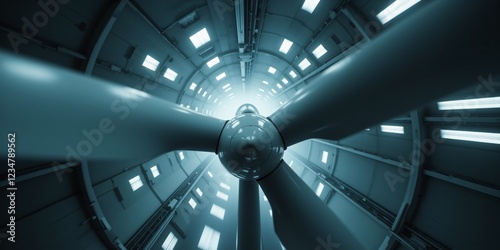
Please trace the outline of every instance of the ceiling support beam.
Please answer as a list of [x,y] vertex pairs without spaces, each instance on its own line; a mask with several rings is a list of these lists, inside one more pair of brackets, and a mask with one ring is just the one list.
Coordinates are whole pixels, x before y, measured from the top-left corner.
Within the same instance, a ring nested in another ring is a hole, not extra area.
[[96,61],[105,41],[107,38],[118,16],[128,2],[128,0],[121,0],[118,2],[113,2],[107,13],[101,20],[94,32],[94,38],[91,40],[89,48],[88,59],[85,66],[84,73],[87,75],[91,75],[95,66]]
[[395,234],[399,234],[403,230],[406,223],[408,221],[413,217],[418,201],[419,194],[422,187],[423,165],[426,160],[421,148],[425,133],[423,123],[422,112],[418,109],[411,112],[411,126],[413,133],[413,147],[411,155],[413,159],[409,159],[411,166],[410,172],[399,172],[401,178],[408,178],[408,183],[406,192],[397,215],[390,230],[396,233],[386,236],[379,249],[393,249],[396,245],[398,239],[394,237]]

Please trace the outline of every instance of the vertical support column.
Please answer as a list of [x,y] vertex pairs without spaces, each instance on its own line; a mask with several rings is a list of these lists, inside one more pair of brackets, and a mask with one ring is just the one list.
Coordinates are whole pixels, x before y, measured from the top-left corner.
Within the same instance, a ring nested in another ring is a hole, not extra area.
[[261,249],[260,207],[259,198],[259,187],[256,181],[249,181],[239,180],[239,191],[238,214],[238,250],[257,250]]

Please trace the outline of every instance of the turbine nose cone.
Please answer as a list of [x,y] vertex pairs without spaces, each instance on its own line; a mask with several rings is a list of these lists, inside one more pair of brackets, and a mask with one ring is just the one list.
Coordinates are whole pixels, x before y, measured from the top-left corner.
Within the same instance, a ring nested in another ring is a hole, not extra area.
[[248,180],[255,180],[267,175],[278,166],[284,151],[284,145],[278,131],[272,123],[264,117],[253,113],[244,113],[229,121],[224,128],[219,142],[218,155],[221,162],[231,174],[241,179]]

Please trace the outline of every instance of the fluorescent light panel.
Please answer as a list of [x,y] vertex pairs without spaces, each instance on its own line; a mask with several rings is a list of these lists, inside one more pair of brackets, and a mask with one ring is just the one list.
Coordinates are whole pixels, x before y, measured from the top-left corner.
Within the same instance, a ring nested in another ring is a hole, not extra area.
[[319,59],[322,56],[327,53],[327,51],[321,43],[316,49],[312,52],[315,57]]
[[197,205],[196,200],[195,202],[193,198],[191,198],[188,203],[189,203],[190,207],[191,206],[194,210]]
[[445,139],[461,140],[466,141],[486,143],[495,144],[500,144],[500,133],[480,132],[469,131],[447,130],[441,130],[441,137]]
[[203,97],[205,97],[207,95],[207,91],[205,91],[202,96]]
[[304,70],[311,65],[310,61],[306,58],[304,58],[299,64],[298,66],[302,69],[300,70]]
[[500,108],[500,97],[488,97],[490,98],[485,98],[469,99],[449,101],[438,102],[438,106],[439,110],[452,110],[475,109],[481,109]]
[[161,246],[163,250],[173,250],[175,246],[178,241],[177,237],[171,232],[170,232],[166,239]]
[[164,77],[172,81],[176,81],[175,80],[178,74],[174,71],[169,68],[167,68],[166,73],[165,71]]
[[204,228],[197,247],[203,250],[217,250],[220,237],[220,232],[217,231],[213,229],[208,226],[205,226]]
[[225,89],[231,86],[230,85],[229,83],[225,85],[221,88]]
[[289,72],[289,74],[292,78],[296,78],[297,76],[297,75],[293,70]]
[[225,209],[221,207],[214,204],[213,205],[210,211],[210,214],[220,219],[221,220],[225,219],[224,218],[225,213]]
[[226,184],[221,182],[220,184],[220,188],[221,187],[227,190],[230,190],[230,186]]
[[402,126],[384,125],[381,125],[381,128],[382,132],[390,133],[403,134],[404,134],[404,127]]
[[269,73],[274,74],[275,74],[276,70],[274,67],[270,66],[268,70]]
[[183,152],[179,152],[180,161],[181,159],[182,161],[185,157]]
[[209,176],[210,177],[211,177],[212,179],[213,175],[209,170],[207,173]]
[[129,180],[129,184],[130,184],[133,191],[135,191],[144,185],[143,184],[143,183],[139,175],[136,176]]
[[322,153],[322,157],[321,161],[326,164],[328,159],[328,153],[327,151],[323,151]]
[[324,184],[320,182],[318,185],[318,188],[317,186],[316,192],[315,192],[318,197],[320,196],[324,188]]
[[263,83],[267,85],[268,83],[268,82],[264,80]]
[[150,168],[150,169],[153,176],[153,178],[155,178],[160,175],[159,171],[156,165]]
[[203,193],[200,188],[197,188],[196,191],[197,193],[200,197],[203,196]]
[[284,39],[280,47],[279,51],[285,54],[287,54],[293,44],[294,43],[286,39]]
[[224,72],[222,73],[216,77],[216,80],[219,81],[225,77],[226,77],[226,73]]
[[207,62],[207,66],[210,68],[219,63],[220,61],[221,60],[217,57],[214,58]]
[[302,6],[302,9],[312,14],[315,9],[319,3],[321,1],[319,0],[305,0]]
[[193,82],[192,84],[191,82],[190,89],[191,90],[195,90],[197,86],[197,84]]
[[194,34],[195,35],[190,36],[190,39],[193,44],[196,47],[194,48],[198,48],[203,45],[210,41],[210,37],[205,27],[203,29]]
[[288,84],[288,80],[285,78],[283,78],[282,81],[284,84]]
[[278,84],[275,85],[280,89],[282,88],[282,85],[278,83]]
[[157,71],[156,70],[159,64],[159,61],[158,61],[152,57],[148,55],[147,55],[142,65],[143,66],[153,71]]
[[218,191],[216,195],[217,197],[225,201],[229,200],[228,199],[228,195],[222,192]]
[[405,11],[410,8],[417,3],[421,1],[419,0],[396,0],[390,5],[385,9],[380,12],[377,16],[377,18],[382,22],[380,23],[384,24],[388,22]]

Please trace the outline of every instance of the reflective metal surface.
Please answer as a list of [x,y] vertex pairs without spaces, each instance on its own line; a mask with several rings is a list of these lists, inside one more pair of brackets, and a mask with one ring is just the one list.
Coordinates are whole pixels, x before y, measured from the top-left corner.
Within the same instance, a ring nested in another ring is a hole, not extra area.
[[284,148],[282,140],[275,126],[265,117],[252,113],[243,113],[230,120],[225,126],[220,138],[218,150],[219,159],[229,172],[240,179],[249,180],[255,180],[264,177],[275,169],[278,165],[284,152]]

